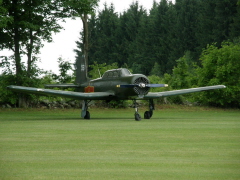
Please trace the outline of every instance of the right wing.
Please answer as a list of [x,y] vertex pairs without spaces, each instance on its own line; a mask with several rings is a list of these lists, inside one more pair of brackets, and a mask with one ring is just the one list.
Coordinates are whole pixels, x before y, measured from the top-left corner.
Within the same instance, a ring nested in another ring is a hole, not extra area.
[[7,87],[7,88],[13,91],[24,93],[35,94],[42,95],[46,95],[63,97],[76,99],[83,100],[101,100],[110,99],[116,95],[114,93],[106,92],[97,92],[89,93],[77,92],[69,91],[55,90],[40,88],[27,87],[21,86],[17,86],[11,85]]
[[163,97],[177,95],[185,94],[190,93],[198,92],[202,91],[218,89],[225,88],[227,87],[223,85],[217,85],[215,86],[210,86],[194,88],[178,90],[169,91],[159,92],[149,92],[146,96],[145,94],[144,99],[151,99]]

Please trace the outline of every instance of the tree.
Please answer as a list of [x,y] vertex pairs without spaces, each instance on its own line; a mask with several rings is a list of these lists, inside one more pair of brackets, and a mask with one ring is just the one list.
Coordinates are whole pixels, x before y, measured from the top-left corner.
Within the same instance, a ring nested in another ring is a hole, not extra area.
[[[178,58],[182,57],[186,51],[196,52],[195,46],[196,48],[198,44],[196,37],[197,23],[197,21],[200,7],[199,2],[201,1],[195,0],[177,0],[175,6],[177,13],[177,21],[176,26],[177,32],[176,30],[177,36],[177,40],[176,44],[177,48],[175,48],[178,52]],[[195,56],[194,60],[197,59]]]
[[[89,32],[89,63],[97,62],[110,64],[116,62],[121,66],[126,63],[134,72],[149,75],[155,63],[159,63],[159,70],[162,77],[164,73],[172,73],[173,66],[176,65],[176,60],[183,56],[187,51],[191,56],[193,61],[198,62],[199,57],[203,48],[214,42],[220,43],[230,38],[233,39],[237,37],[239,33],[238,20],[239,22],[236,0],[231,1],[227,0],[228,4],[226,10],[223,5],[225,3],[217,0],[177,0],[175,4],[162,0],[158,3],[154,1],[153,6],[149,13],[141,6],[136,2],[131,4],[129,8],[118,16],[113,5],[106,7],[98,14],[91,16],[88,26],[92,28]],[[218,34],[226,34],[218,41],[216,37],[215,32]],[[225,22],[226,26],[217,25],[218,21]],[[84,48],[81,43],[77,45],[82,49]],[[222,17],[224,13],[227,17]],[[82,53],[78,50],[79,55]],[[229,8],[232,10],[230,14]],[[225,32],[231,32],[230,34]]]
[[240,15],[240,0],[238,0],[236,10],[236,12],[233,16],[233,23],[231,25],[231,29],[230,36],[231,34],[231,39],[235,39],[236,37],[240,37],[239,33],[240,31],[240,17],[239,19]]
[[91,66],[90,64],[91,70],[89,72],[90,77],[94,79],[101,77],[107,70],[112,69],[117,69],[118,67],[117,63],[115,63],[107,65],[106,63],[100,64],[99,64],[95,61]]
[[[172,71],[172,74],[165,73],[163,81],[169,85],[168,90],[187,89],[187,88],[196,87],[198,82],[197,79],[196,66],[192,59],[190,51],[187,51],[184,56],[176,60],[176,67],[175,65]],[[182,95],[178,96],[168,97],[168,101],[179,104],[182,104],[190,100],[192,94],[188,94],[186,95]]]
[[73,70],[72,65],[70,62],[66,61],[63,59],[61,58],[63,57],[59,57],[58,59],[60,75],[52,74],[52,76],[54,80],[59,82],[60,83],[70,83],[73,79],[73,78],[72,74],[69,74],[69,71]]
[[93,14],[96,7],[97,7],[99,0],[63,0],[64,2],[64,7],[65,11],[70,12],[69,16],[74,17],[80,17],[82,21],[83,25],[83,54],[85,58],[85,64],[87,68],[88,66],[88,57],[89,45],[89,41],[88,34],[89,36],[88,23],[88,16],[89,14]]
[[160,70],[161,70],[160,66],[156,61],[150,73],[150,75],[151,75],[160,76],[158,77],[162,76],[162,74]]
[[4,0],[0,0],[0,28],[3,28],[7,26],[7,24],[12,22],[13,20],[13,18],[12,17],[8,15],[6,7],[5,7],[2,5],[3,1]]
[[240,19],[239,21],[240,14],[239,5],[237,5],[237,0],[228,0],[224,1],[214,0],[201,0],[203,1],[199,1],[199,12],[197,18],[197,26],[196,30],[197,44],[198,42],[196,49],[198,56],[201,54],[203,48],[206,48],[207,44],[217,43],[217,46],[220,47],[222,42],[230,39],[232,40],[239,36],[240,28]]
[[[11,17],[14,21],[6,23],[8,25],[1,29],[1,34],[3,38],[1,38],[1,49],[5,48],[14,51],[14,60],[16,68],[16,76],[22,77],[23,71],[26,71],[27,75],[31,76],[32,65],[37,59],[36,55],[39,53],[39,50],[42,46],[41,40],[45,40],[49,42],[52,42],[51,35],[52,32],[58,32],[61,28],[57,23],[57,18],[56,13],[51,11],[57,11],[57,5],[48,0],[33,1],[29,0],[16,0],[10,1],[4,0],[2,4],[7,10],[7,16]],[[22,63],[22,55],[27,55],[27,65],[24,67]],[[22,85],[21,78],[19,79],[18,85]]]
[[[3,0],[1,5],[1,9],[4,9],[4,15],[9,21],[5,21],[5,25],[0,30],[1,39],[0,40],[0,49],[8,49],[14,52],[14,56],[8,59],[8,61],[12,60],[14,63],[16,79],[16,85],[35,86],[34,81],[39,72],[39,70],[36,65],[37,59],[38,61],[37,55],[39,51],[42,46],[42,41],[46,41],[51,42],[52,40],[51,36],[53,32],[59,32],[61,26],[57,22],[58,18],[62,15],[59,11],[59,5],[58,1],[46,0],[40,0],[36,1],[30,0]],[[26,100],[24,100],[26,96],[20,96],[19,101],[19,107],[24,106]],[[23,56],[27,57],[26,64],[23,60]]]
[[149,15],[152,15],[152,19],[154,24],[152,31],[153,32],[151,37],[152,45],[154,52],[150,53],[154,56],[154,60],[156,63],[157,61],[160,66],[160,70],[162,75],[167,72],[170,73],[174,64],[175,64],[176,57],[173,58],[173,50],[176,45],[176,39],[175,34],[177,34],[177,31],[175,30],[176,24],[175,19],[176,21],[176,10],[175,10],[173,5],[171,2],[169,3],[165,0],[161,0],[154,13]]
[[141,48],[142,49],[137,40],[138,35],[143,25],[142,22],[143,18],[147,16],[147,12],[143,7],[142,5],[141,7],[137,1],[136,2],[131,4],[129,9],[123,13],[120,17],[120,27],[122,31],[121,34],[122,42],[125,47],[124,52],[128,55],[124,57],[126,57],[125,62],[132,68],[135,73],[145,73],[147,67],[143,64],[148,62],[146,60],[139,52]]
[[213,33],[214,30],[216,26],[215,17],[215,12],[214,10],[216,6],[216,0],[203,0],[199,2],[199,11],[197,19],[197,27],[195,33],[196,31],[196,36],[198,44],[196,50],[199,56],[201,54],[202,50],[202,49],[206,48],[207,44],[211,44],[215,42],[214,40]]
[[196,71],[199,75],[199,83],[198,81],[199,86],[222,84],[226,85],[227,87],[226,89],[222,90],[206,92],[197,98],[205,103],[212,105],[231,107],[240,107],[240,76],[240,63],[239,59],[240,55],[240,45],[231,43],[223,43],[221,48],[219,48],[215,45],[208,46],[207,50],[204,50],[201,56],[202,65],[203,66]]
[[105,3],[105,5],[104,9],[100,12],[99,11],[98,16],[97,18],[93,16],[92,17],[89,22],[89,27],[93,27],[90,31],[89,38],[89,43],[90,47],[89,52],[90,53],[89,58],[89,63],[93,64],[95,61],[99,63],[106,63],[111,64],[115,62],[119,63],[121,67],[121,62],[119,57],[118,48],[118,42],[117,29],[119,25],[119,21],[118,16],[113,5],[112,4],[109,8]]
[[[235,15],[237,15],[237,4],[238,0],[226,0],[222,1],[216,1],[215,14],[215,22],[216,20],[215,27],[216,27],[213,32],[214,40],[214,42],[217,42],[217,46],[220,47],[222,42],[229,39],[231,34],[231,27],[234,22]],[[236,18],[235,20],[235,24],[237,22]],[[239,19],[240,17],[237,17],[239,22]],[[238,29],[239,31],[239,26]],[[238,14],[239,16],[239,13]]]

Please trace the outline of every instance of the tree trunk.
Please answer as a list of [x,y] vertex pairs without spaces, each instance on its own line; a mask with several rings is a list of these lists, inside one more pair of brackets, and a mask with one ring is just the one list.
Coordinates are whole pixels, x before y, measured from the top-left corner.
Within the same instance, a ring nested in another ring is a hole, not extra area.
[[33,33],[31,28],[29,33],[30,43],[28,45],[27,52],[28,50],[27,55],[28,58],[27,63],[27,74],[29,78],[31,76],[32,58],[33,43]]
[[[20,86],[21,86],[23,82],[22,81],[22,77],[23,75],[21,63],[20,51],[19,36],[20,38],[19,33],[19,32],[17,28],[15,28],[14,45],[15,46],[14,51],[15,60],[16,70],[16,81],[17,79],[16,84]],[[27,107],[26,96],[26,95],[20,93],[19,95],[18,104],[19,107],[23,108]]]
[[14,51],[15,63],[16,69],[17,85],[22,85],[21,79],[22,71],[21,61],[20,52],[20,44],[19,40],[20,40],[19,30],[16,26],[14,29]]
[[27,96],[26,94],[19,93],[18,98],[18,107],[21,108],[27,108],[28,107],[28,103]]
[[[23,72],[21,63],[20,48],[20,32],[18,27],[16,25],[14,28],[14,33],[13,37],[14,41],[14,56],[16,71],[16,85],[22,86],[21,85],[23,84],[22,75],[23,77]],[[14,24],[17,24],[19,22],[18,11],[16,5],[17,7],[17,0],[16,0],[13,2],[14,8],[13,6],[14,12],[13,14],[14,18]],[[26,95],[20,94],[19,93],[18,106],[21,107],[25,107],[27,106],[26,99]]]
[[83,51],[85,62],[86,67],[88,70],[88,52],[89,48],[88,33],[88,21],[87,23],[88,19],[88,16],[85,12],[83,16],[81,16],[81,17],[83,24],[83,29],[84,33],[83,44],[84,48]]

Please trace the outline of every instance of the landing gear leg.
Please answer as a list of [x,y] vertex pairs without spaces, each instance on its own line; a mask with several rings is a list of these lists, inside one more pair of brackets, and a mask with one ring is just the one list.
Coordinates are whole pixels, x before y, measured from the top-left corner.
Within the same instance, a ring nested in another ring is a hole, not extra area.
[[139,113],[138,112],[138,108],[139,104],[135,101],[137,100],[133,100],[133,108],[135,108],[135,119],[136,121],[140,121],[141,119],[141,117]]
[[154,108],[155,110],[154,105],[153,99],[149,99],[149,111],[146,111],[144,114],[144,118],[146,119],[150,119],[151,118],[153,114],[153,112]]
[[88,110],[88,104],[92,101],[90,100],[91,101],[83,100],[82,105],[81,117],[85,119],[90,119],[90,114]]

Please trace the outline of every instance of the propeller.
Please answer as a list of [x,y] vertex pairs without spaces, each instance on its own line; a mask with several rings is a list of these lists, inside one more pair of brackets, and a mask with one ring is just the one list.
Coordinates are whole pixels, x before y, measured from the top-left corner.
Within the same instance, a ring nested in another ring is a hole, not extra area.
[[138,84],[132,84],[122,85],[118,85],[115,87],[124,88],[138,87],[142,88],[149,87],[168,87],[168,85],[166,84],[150,84],[140,83]]

